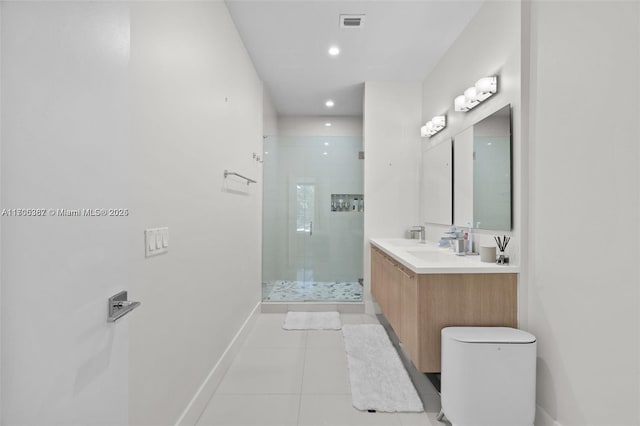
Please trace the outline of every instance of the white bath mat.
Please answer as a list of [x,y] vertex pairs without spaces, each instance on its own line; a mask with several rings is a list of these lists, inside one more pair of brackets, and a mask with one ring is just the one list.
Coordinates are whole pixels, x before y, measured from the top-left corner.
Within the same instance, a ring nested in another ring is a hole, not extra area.
[[286,330],[339,330],[343,327],[338,312],[288,312],[287,314],[282,328]]
[[424,411],[422,403],[396,351],[393,347],[383,327],[377,324],[365,324],[355,325],[347,324],[342,328],[347,356],[351,387],[353,406],[360,410],[373,410],[381,412],[420,412]]

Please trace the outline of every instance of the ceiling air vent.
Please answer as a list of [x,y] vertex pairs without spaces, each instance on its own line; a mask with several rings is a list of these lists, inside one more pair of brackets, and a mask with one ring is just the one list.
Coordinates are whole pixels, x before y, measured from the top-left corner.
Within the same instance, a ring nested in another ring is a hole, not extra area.
[[363,28],[365,21],[365,15],[362,14],[358,15],[349,15],[342,14],[340,17],[340,28]]

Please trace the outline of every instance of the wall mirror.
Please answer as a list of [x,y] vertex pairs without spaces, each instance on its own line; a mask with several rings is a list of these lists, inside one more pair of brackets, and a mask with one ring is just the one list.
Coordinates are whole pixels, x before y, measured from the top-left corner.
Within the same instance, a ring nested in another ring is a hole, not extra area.
[[447,225],[452,225],[452,194],[453,186],[452,175],[453,169],[452,146],[452,141],[450,138],[437,145],[427,148],[422,155],[423,172],[422,183],[422,202],[423,222]]
[[478,229],[510,231],[512,227],[512,191],[511,106],[507,105],[454,137],[454,225],[459,226],[467,226],[471,224]]

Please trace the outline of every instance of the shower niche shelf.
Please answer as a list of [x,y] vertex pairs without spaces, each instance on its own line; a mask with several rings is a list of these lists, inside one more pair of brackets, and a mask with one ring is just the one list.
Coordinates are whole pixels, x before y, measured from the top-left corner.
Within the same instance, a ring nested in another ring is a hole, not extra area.
[[360,212],[364,211],[364,201],[363,194],[331,194],[330,212]]

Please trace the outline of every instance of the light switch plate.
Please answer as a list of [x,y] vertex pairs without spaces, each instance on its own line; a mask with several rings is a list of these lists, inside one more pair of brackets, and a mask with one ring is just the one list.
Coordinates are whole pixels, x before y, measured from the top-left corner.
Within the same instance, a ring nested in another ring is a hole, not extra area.
[[169,231],[168,227],[164,227],[160,228],[153,228],[145,230],[145,256],[150,257],[169,252],[168,251],[169,235]]
[[149,256],[152,251],[155,251],[155,234],[154,230],[147,230],[145,231],[146,251],[146,255]]
[[162,247],[164,248],[168,248],[169,241],[168,236],[168,228],[166,228],[162,230]]

